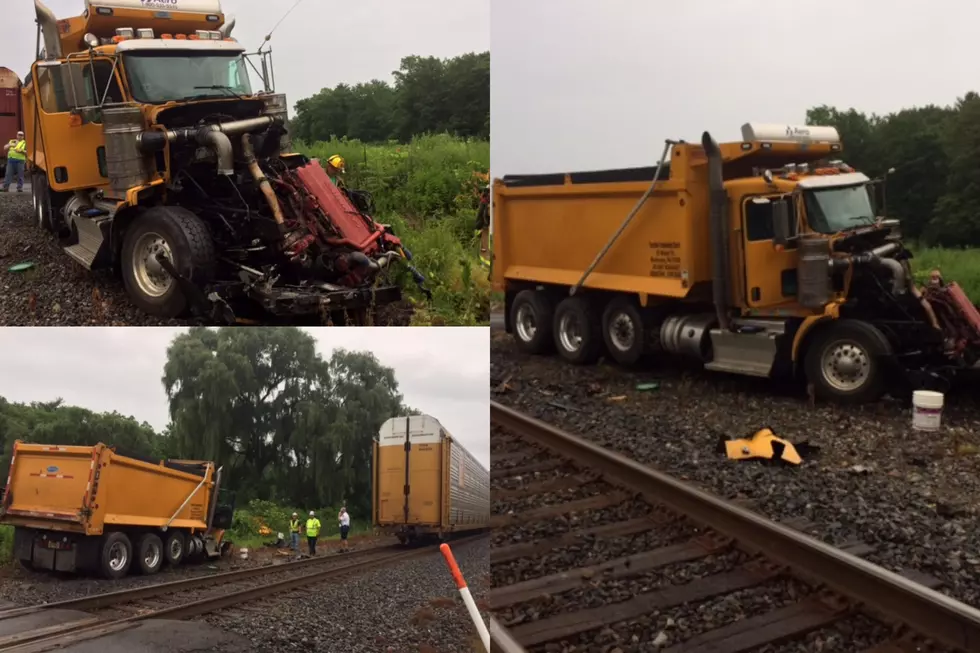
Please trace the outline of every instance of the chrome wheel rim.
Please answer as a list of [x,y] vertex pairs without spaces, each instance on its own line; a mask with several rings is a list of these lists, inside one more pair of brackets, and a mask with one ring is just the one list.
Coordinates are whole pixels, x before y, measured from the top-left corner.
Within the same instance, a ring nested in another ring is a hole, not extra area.
[[636,335],[636,330],[632,319],[625,313],[620,312],[615,314],[609,325],[609,333],[611,344],[618,350],[622,352],[627,352],[634,346]]
[[110,546],[109,553],[109,566],[112,571],[121,571],[125,568],[128,561],[128,553],[127,548],[123,542],[119,542],[117,541]]
[[866,349],[856,342],[848,340],[836,342],[833,346],[826,348],[821,359],[821,368],[824,379],[830,386],[839,391],[846,392],[854,391],[866,384],[871,374],[870,357]]
[[527,303],[519,307],[516,317],[516,328],[518,335],[523,342],[530,342],[535,336],[537,328],[534,312]]
[[583,342],[582,327],[578,318],[570,313],[566,313],[559,319],[559,339],[563,348],[568,352],[573,353],[580,350]]
[[144,565],[148,568],[152,569],[157,567],[160,563],[162,555],[161,548],[156,542],[150,542],[144,554],[143,559]]
[[166,294],[173,287],[174,280],[156,258],[161,254],[173,264],[173,257],[169,245],[163,237],[153,232],[147,232],[141,236],[135,245],[133,257],[133,267],[134,277],[141,291],[148,296],[157,298]]

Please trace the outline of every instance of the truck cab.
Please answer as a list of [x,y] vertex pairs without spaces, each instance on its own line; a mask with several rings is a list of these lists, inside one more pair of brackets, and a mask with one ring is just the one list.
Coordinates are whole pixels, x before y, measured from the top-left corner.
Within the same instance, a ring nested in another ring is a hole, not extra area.
[[[286,96],[275,93],[269,48],[250,54],[231,35],[235,20],[226,20],[218,0],[87,0],[82,15],[60,20],[39,0],[34,1],[43,45],[22,93],[36,224],[57,235],[67,255],[87,269],[117,269],[133,303],[149,314],[170,318],[193,314],[217,322],[317,319],[328,323],[366,320],[368,311],[401,298],[400,288],[388,278],[389,263],[410,258],[390,228],[373,220],[365,195],[336,188],[317,162],[293,151],[288,131]],[[250,69],[261,79],[261,88],[252,87]]]

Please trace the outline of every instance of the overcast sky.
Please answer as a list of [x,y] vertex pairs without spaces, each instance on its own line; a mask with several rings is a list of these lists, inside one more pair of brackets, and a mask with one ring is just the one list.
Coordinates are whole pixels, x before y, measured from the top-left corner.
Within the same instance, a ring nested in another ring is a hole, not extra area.
[[930,3],[907,0],[825,0],[815,3],[732,0],[700,0],[688,2],[656,2],[649,0],[494,0],[491,21],[491,162],[493,175],[550,172],[656,165],[666,138],[696,141],[708,129],[720,140],[737,140],[744,122],[803,124],[807,108],[822,104],[882,113],[925,104],[951,105],[957,97],[980,87],[980,39],[975,38],[980,6],[975,0],[946,0]]
[[[161,380],[166,359],[166,350],[175,335],[187,329],[139,327],[11,328],[0,328],[0,395],[13,402],[49,401],[61,396],[67,403],[100,412],[114,410],[150,424],[159,431],[168,423],[168,403]],[[382,364],[393,368],[407,405],[436,417],[485,467],[489,468],[489,329],[477,327],[381,328],[327,328],[305,329],[314,334],[320,355],[327,359],[334,348],[373,352]]]
[[[341,3],[330,0],[302,0],[275,31],[271,39],[277,90],[287,94],[291,113],[296,101],[342,82],[352,84],[378,79],[392,81],[391,72],[397,70],[403,56],[416,55],[448,58],[469,52],[489,50],[489,0],[363,0]],[[3,38],[0,42],[0,66],[11,68],[23,78],[34,60],[36,37],[33,0],[2,0]],[[272,2],[265,0],[222,0],[221,5],[226,14],[237,18],[233,34],[250,51],[257,49],[268,30],[295,4],[295,0]],[[59,19],[80,15],[85,5],[84,0],[43,0]],[[253,76],[253,85],[258,86],[258,79]]]

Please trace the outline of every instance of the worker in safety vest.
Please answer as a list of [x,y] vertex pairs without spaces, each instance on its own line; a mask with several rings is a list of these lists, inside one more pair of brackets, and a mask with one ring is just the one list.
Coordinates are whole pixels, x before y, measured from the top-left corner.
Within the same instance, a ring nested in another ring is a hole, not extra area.
[[343,187],[344,182],[343,181],[342,176],[345,172],[345,161],[341,156],[336,154],[329,157],[327,160],[325,169],[332,182],[338,187]]
[[4,146],[4,150],[7,156],[6,172],[2,189],[3,192],[7,192],[16,175],[17,183],[17,191],[22,193],[24,181],[24,171],[26,164],[26,144],[23,131],[18,131],[15,139],[13,139]]
[[305,527],[309,549],[309,553],[312,557],[316,555],[316,543],[321,525],[319,520],[315,516],[314,511],[310,511],[308,521],[307,519]]
[[295,551],[299,552],[299,540],[301,527],[301,523],[298,517],[298,513],[294,512],[289,524],[291,539],[291,548]]

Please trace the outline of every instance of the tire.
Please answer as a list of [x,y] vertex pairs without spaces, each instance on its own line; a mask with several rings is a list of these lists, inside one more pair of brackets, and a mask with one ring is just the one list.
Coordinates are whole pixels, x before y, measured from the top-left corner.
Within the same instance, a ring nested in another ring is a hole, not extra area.
[[107,579],[114,580],[126,576],[131,566],[133,557],[133,549],[130,539],[122,532],[110,532],[103,537],[99,558],[101,574]]
[[551,330],[553,319],[553,309],[551,304],[542,292],[533,290],[523,290],[517,294],[512,303],[510,320],[514,330],[514,338],[519,348],[526,353],[535,354],[542,354],[549,353],[553,350],[554,342]]
[[150,209],[136,218],[126,231],[122,246],[121,263],[124,284],[133,303],[145,312],[158,317],[171,318],[183,316],[189,311],[189,301],[175,280],[153,259],[157,253],[165,252],[179,274],[200,287],[207,285],[213,278],[217,260],[213,241],[204,222],[192,212],[181,207],[159,206]]
[[819,333],[807,349],[804,362],[805,374],[817,397],[845,404],[871,403],[880,399],[885,390],[885,375],[880,358],[891,353],[890,346],[884,335],[875,327],[864,322],[849,320],[839,320],[829,325]]
[[183,532],[174,530],[170,530],[166,535],[163,541],[163,553],[165,561],[172,566],[179,566],[184,559],[186,552],[186,539]]
[[40,171],[32,174],[30,178],[35,222],[42,231],[50,233],[54,231],[53,208],[50,190],[45,172]]
[[602,341],[600,320],[588,299],[581,297],[567,297],[560,302],[556,308],[553,319],[553,333],[554,343],[560,356],[570,363],[582,365],[595,362],[601,350]]
[[630,297],[617,297],[610,302],[603,313],[602,322],[603,339],[609,355],[618,363],[625,366],[632,366],[639,362],[646,350],[647,328],[647,323],[635,301]]
[[165,558],[163,543],[160,537],[153,533],[148,533],[141,536],[137,539],[135,561],[138,571],[144,575],[152,575],[158,572],[162,566]]

